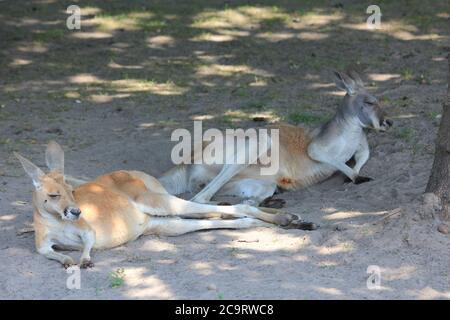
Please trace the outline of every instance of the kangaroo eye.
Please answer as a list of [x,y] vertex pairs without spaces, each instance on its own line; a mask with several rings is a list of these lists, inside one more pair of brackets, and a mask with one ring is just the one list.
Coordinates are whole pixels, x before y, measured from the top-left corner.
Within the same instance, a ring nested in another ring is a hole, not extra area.
[[48,196],[52,199],[56,199],[60,197],[60,195],[58,194],[48,194]]

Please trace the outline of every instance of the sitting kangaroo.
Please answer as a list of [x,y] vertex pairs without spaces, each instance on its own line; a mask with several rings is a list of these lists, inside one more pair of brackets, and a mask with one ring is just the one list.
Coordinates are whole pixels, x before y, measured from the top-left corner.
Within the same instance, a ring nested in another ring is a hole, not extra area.
[[[93,181],[82,184],[74,189],[64,179],[64,154],[62,148],[55,142],[49,142],[46,151],[46,162],[51,172],[46,174],[34,164],[15,152],[25,171],[32,179],[35,189],[33,196],[35,243],[38,252],[50,259],[57,260],[66,267],[74,264],[72,258],[54,250],[56,248],[67,250],[82,250],[80,265],[83,268],[92,267],[90,252],[92,248],[103,249],[115,247],[134,240],[144,234],[175,236],[199,230],[226,228],[235,229],[278,225],[287,227],[312,230],[316,228],[314,224],[300,221],[297,216],[272,209],[258,208],[247,205],[223,206],[201,204],[184,200],[168,194],[156,178],[139,171],[117,171],[100,176]],[[223,220],[207,220],[216,217],[239,218]],[[181,219],[177,217],[196,219]]]
[[[369,149],[364,128],[372,128],[378,131],[385,131],[392,125],[392,121],[384,119],[384,113],[375,97],[366,90],[360,77],[354,70],[347,73],[335,73],[337,86],[346,92],[343,102],[332,119],[317,129],[310,131],[304,128],[285,124],[268,127],[279,129],[279,169],[277,173],[272,175],[260,175],[260,163],[246,165],[238,164],[212,165],[199,164],[185,165],[179,165],[166,172],[159,180],[169,193],[176,195],[188,191],[192,191],[202,185],[206,185],[191,201],[206,203],[217,193],[221,195],[236,196],[246,199],[246,203],[258,203],[262,206],[270,206],[281,207],[278,201],[285,202],[280,199],[270,199],[278,187],[282,189],[291,189],[307,186],[322,181],[332,175],[335,171],[340,171],[356,184],[370,181],[371,178],[360,176],[360,170],[369,158]],[[353,169],[346,164],[353,156],[356,162]]]

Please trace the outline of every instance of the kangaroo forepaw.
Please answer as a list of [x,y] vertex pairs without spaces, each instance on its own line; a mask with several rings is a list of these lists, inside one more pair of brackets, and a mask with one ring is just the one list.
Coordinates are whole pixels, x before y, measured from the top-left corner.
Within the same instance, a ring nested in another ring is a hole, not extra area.
[[84,260],[80,262],[80,268],[85,269],[94,267],[94,263],[90,260]]
[[319,226],[316,224],[311,222],[307,222],[300,220],[294,220],[296,221],[292,221],[289,225],[285,226],[285,229],[293,229],[308,230],[310,231],[318,229]]
[[76,264],[75,263],[72,259],[73,258],[68,257],[70,258],[66,258],[62,263],[63,267],[66,269]]
[[371,181],[374,179],[372,178],[363,176],[360,176],[356,177],[356,178],[354,182],[356,184],[360,184]]
[[358,176],[353,180],[347,177],[345,178],[344,183],[348,184],[349,183],[360,184],[374,180],[373,178],[362,176]]
[[274,208],[279,209],[284,207],[286,203],[287,202],[283,199],[276,199],[272,197],[269,197],[265,199],[258,205],[259,207]]

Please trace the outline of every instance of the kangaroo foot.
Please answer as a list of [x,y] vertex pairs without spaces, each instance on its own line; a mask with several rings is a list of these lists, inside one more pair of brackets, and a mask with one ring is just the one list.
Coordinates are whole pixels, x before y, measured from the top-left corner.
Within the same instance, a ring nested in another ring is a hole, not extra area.
[[288,229],[293,229],[308,230],[310,231],[318,229],[319,226],[316,224],[311,222],[307,222],[300,220],[294,220],[288,225],[283,228]]
[[273,223],[277,225],[285,227],[289,225],[295,221],[299,219],[299,217],[293,214],[287,213],[276,213],[274,219]]
[[269,197],[265,199],[257,206],[261,207],[274,208],[279,209],[284,207],[286,203],[286,201],[282,199],[276,199],[272,197]]

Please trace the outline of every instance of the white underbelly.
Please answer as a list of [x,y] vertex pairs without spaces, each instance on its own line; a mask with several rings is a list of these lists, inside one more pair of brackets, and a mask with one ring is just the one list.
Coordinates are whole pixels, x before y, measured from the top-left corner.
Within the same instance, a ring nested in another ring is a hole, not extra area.
[[331,154],[334,154],[335,159],[340,162],[347,162],[354,155],[357,150],[360,143],[360,139],[361,139],[360,135],[348,135],[350,136],[345,136],[340,138],[338,143],[336,143],[334,149]]
[[81,239],[77,234],[71,233],[67,233],[61,232],[63,233],[54,236],[53,239],[54,244],[60,248],[65,249],[79,249],[83,247],[83,244]]

